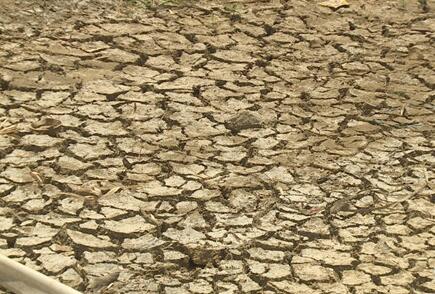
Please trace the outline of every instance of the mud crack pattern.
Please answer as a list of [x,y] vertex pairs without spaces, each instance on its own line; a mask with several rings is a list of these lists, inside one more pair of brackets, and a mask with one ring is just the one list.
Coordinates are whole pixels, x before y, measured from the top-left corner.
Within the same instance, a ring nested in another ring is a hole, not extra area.
[[262,1],[204,2],[152,9],[125,6],[115,1],[44,1],[1,1],[0,34],[0,251],[6,255],[86,293],[434,293],[435,241],[434,166],[434,17],[426,1],[349,1],[351,5],[334,11],[313,1]]

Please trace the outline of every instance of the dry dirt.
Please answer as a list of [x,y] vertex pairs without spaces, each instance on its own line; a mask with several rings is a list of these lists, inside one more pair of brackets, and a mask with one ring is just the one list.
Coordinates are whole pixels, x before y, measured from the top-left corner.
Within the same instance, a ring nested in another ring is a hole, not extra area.
[[2,1],[0,14],[0,252],[86,293],[435,293],[434,102],[435,19],[430,1],[350,1],[350,6],[334,10],[318,5],[318,1],[212,1],[145,9],[115,1]]

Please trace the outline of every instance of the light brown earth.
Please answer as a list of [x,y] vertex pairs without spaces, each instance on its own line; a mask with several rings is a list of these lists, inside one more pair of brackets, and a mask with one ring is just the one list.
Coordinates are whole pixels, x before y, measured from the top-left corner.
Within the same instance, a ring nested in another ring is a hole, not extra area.
[[148,8],[112,1],[2,1],[0,16],[0,252],[86,293],[435,293],[434,102],[435,20],[430,1],[350,1],[350,6],[334,10],[318,5],[319,1],[213,1]]

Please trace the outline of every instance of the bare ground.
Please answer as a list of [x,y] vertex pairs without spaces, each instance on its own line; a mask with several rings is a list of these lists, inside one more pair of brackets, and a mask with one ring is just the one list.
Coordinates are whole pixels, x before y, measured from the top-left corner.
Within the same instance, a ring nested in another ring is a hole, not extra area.
[[114,1],[0,1],[0,252],[86,293],[435,293],[434,158],[434,17],[427,1],[351,1],[349,6],[334,10],[318,5],[318,1],[218,1],[146,8]]

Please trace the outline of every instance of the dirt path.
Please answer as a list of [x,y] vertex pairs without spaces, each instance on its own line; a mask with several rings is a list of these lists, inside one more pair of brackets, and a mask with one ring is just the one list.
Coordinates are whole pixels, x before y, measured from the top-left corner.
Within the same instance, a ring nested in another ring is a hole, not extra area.
[[70,1],[1,1],[0,22],[0,252],[86,293],[430,293],[435,291],[434,158],[434,13],[423,1],[350,1],[351,5],[335,11],[317,4],[321,1],[216,1],[148,10],[123,6],[117,1]]

